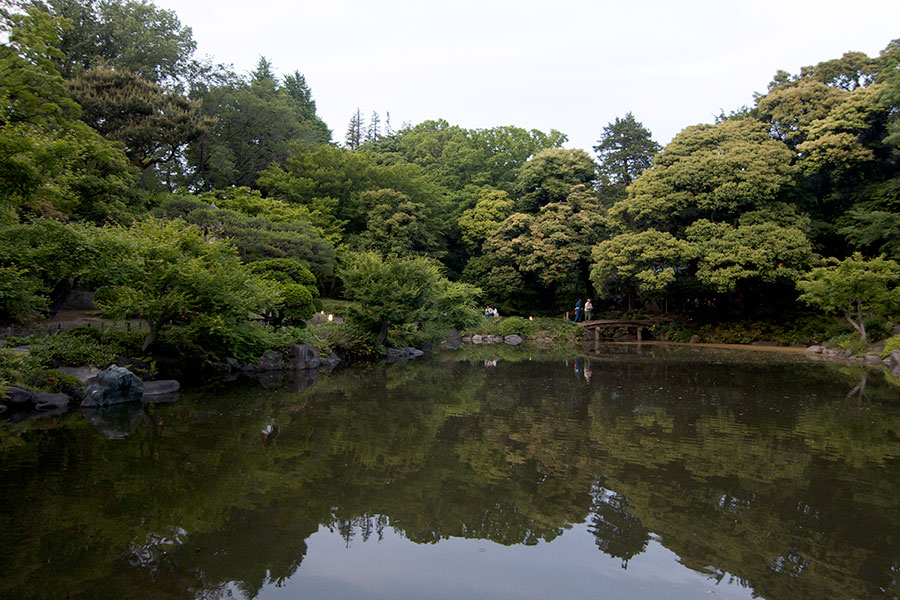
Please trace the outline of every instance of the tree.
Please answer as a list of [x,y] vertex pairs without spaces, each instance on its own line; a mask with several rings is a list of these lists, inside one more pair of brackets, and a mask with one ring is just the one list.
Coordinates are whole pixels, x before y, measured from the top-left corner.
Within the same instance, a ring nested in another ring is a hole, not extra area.
[[900,266],[897,262],[883,258],[865,259],[859,252],[840,262],[832,258],[832,265],[812,269],[807,278],[798,282],[797,287],[801,290],[800,300],[830,313],[842,313],[851,326],[859,333],[863,343],[867,343],[866,323],[875,315],[885,316],[900,313]]
[[375,144],[382,137],[381,130],[381,122],[380,117],[377,111],[373,111],[366,131],[365,142],[368,144]]
[[546,204],[562,201],[571,193],[573,186],[584,185],[591,187],[596,177],[596,165],[584,150],[551,148],[540,152],[520,168],[516,188],[518,194],[517,209],[523,212],[535,212]]
[[746,211],[760,208],[777,201],[793,182],[798,169],[792,163],[793,154],[781,141],[770,139],[766,126],[752,118],[723,121],[717,125],[699,125],[686,128],[654,159],[654,164],[629,186],[627,197],[610,207],[609,218],[623,229],[639,230],[648,228],[675,233],[699,218],[721,221],[733,220]]
[[613,122],[604,127],[601,137],[593,148],[597,154],[599,161],[598,171],[601,179],[605,184],[614,186],[623,192],[625,188],[645,170],[651,167],[653,156],[661,150],[661,146],[652,140],[651,132],[635,119],[632,113],[628,112],[623,119],[617,118]]
[[345,146],[352,151],[358,149],[364,140],[364,136],[363,132],[365,128],[364,121],[359,108],[351,117],[345,137]]
[[473,252],[480,253],[483,242],[495,231],[499,228],[501,224],[513,211],[514,203],[505,192],[486,187],[482,189],[475,207],[464,211],[458,222],[463,243]]
[[108,139],[123,143],[132,165],[145,169],[156,164],[173,160],[185,146],[210,129],[214,122],[211,118],[201,118],[199,102],[191,102],[176,92],[166,92],[159,86],[132,73],[96,67],[67,82],[70,93],[82,108],[81,119]]
[[54,58],[55,65],[64,78],[68,79],[99,66],[104,66],[132,73],[157,84],[172,85],[184,81],[191,65],[191,58],[196,47],[190,28],[182,26],[174,11],[159,8],[147,0],[109,0],[101,2],[94,0],[29,0],[25,5],[42,10],[56,17],[67,19],[72,26],[61,31],[60,54]]
[[593,266],[589,275],[600,297],[626,299],[630,310],[635,293],[644,298],[661,298],[680,275],[684,275],[697,253],[695,246],[689,242],[678,239],[666,232],[649,229],[638,233],[625,233],[600,243],[592,249]]
[[353,320],[372,334],[378,345],[384,344],[390,327],[404,325],[417,330],[432,324],[460,328],[477,321],[478,314],[472,307],[480,290],[468,284],[449,281],[441,274],[439,264],[428,258],[384,258],[376,252],[351,254],[347,263],[340,271],[340,277],[344,284],[346,296],[355,302],[350,313]]
[[444,253],[440,251],[441,242],[437,220],[429,217],[427,208],[424,204],[412,201],[405,195],[392,189],[383,189],[375,191],[368,191],[360,194],[360,202],[367,207],[368,220],[366,230],[359,235],[357,242],[360,249],[375,251],[387,256],[406,256],[418,254],[429,255],[437,258]]

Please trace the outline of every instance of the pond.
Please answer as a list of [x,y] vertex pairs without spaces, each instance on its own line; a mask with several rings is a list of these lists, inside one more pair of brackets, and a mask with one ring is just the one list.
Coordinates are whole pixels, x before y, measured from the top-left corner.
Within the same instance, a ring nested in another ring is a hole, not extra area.
[[251,598],[766,598],[770,599],[897,598],[900,593],[900,390],[879,372],[812,362],[799,355],[645,345],[614,345],[576,357],[508,347],[476,348],[404,364],[357,366],[291,381],[235,382],[183,393],[176,404],[135,406],[110,413],[72,413],[17,423],[0,421],[0,598],[178,599]]

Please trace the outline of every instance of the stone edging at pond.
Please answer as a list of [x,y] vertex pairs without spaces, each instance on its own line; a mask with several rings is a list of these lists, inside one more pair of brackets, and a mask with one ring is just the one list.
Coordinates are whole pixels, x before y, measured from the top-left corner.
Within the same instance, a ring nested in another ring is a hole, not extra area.
[[805,352],[809,358],[820,358],[846,362],[856,364],[862,364],[874,366],[879,365],[886,365],[891,371],[891,375],[900,376],[900,350],[893,350],[887,358],[882,359],[881,356],[874,354],[866,354],[862,356],[855,356],[852,351],[829,348],[824,346],[815,345],[806,348]]

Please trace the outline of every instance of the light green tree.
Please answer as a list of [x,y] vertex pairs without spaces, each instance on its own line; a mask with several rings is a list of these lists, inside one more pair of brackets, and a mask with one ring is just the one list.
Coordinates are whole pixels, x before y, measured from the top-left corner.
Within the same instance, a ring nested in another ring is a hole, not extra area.
[[831,265],[813,269],[806,278],[796,284],[801,292],[799,299],[828,313],[843,314],[848,323],[859,333],[863,343],[868,343],[865,323],[875,315],[884,316],[900,314],[900,266],[897,262],[883,258],[865,259],[859,252],[840,262],[833,258]]
[[573,187],[579,185],[591,186],[596,178],[596,164],[584,150],[572,149],[551,148],[540,152],[522,166],[519,172],[516,185],[517,199],[517,211],[533,213],[546,204],[563,201],[571,192]]
[[473,252],[479,253],[483,243],[513,211],[514,203],[506,192],[490,188],[483,188],[474,207],[463,212],[458,222],[463,243]]

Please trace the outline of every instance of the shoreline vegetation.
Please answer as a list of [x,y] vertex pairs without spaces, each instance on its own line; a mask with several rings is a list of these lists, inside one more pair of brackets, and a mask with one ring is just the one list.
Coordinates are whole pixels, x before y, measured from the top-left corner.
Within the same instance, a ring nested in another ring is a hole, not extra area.
[[[300,70],[281,76],[264,56],[250,74],[195,58],[191,30],[170,10],[131,0],[19,0],[0,8],[0,13],[0,258],[0,330],[42,322],[65,306],[85,306],[87,327],[57,328],[56,335],[9,339],[18,349],[0,348],[0,390],[16,385],[55,394],[78,383],[58,368],[120,364],[144,378],[185,376],[283,360],[291,352],[351,362],[387,355],[407,357],[441,342],[449,330],[505,343],[574,344],[584,337],[578,326],[557,318],[590,298],[595,315],[655,319],[647,338],[677,342],[801,345],[828,345],[817,355],[872,362],[900,349],[900,39],[889,42],[876,58],[855,52],[804,67],[796,74],[779,71],[753,104],[685,128],[663,148],[630,111],[602,128],[592,152],[565,148],[566,134],[507,125],[471,130],[438,118],[394,129],[375,112],[367,123],[358,109],[341,141],[319,117],[312,92]],[[483,318],[483,306],[496,307],[504,319]],[[627,341],[631,332],[611,330],[612,341]]]

